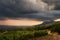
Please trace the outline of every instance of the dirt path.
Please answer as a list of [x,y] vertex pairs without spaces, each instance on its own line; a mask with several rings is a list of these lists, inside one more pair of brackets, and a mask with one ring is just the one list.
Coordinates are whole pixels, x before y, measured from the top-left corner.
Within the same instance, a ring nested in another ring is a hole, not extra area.
[[[51,36],[50,39],[52,39],[52,40],[60,40],[60,35],[58,33],[55,32],[55,33],[51,33],[51,31],[48,31],[48,35],[50,35]],[[52,38],[51,38],[52,37]]]

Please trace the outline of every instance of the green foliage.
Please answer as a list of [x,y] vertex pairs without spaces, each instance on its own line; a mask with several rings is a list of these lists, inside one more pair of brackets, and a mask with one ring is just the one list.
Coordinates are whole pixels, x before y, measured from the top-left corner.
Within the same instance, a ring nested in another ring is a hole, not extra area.
[[53,24],[51,30],[52,32],[56,32],[60,33],[60,22],[57,22]]
[[53,32],[58,32],[60,35],[60,22],[55,22],[51,24],[46,24],[39,26],[40,25],[35,26],[35,28],[33,29],[38,30],[44,30],[48,29],[52,31]]
[[40,25],[35,26],[35,28],[33,29],[37,30],[41,30],[50,29],[52,25],[53,24],[46,24],[39,26]]
[[37,31],[36,30],[32,31],[25,30],[24,32],[24,30],[22,31],[18,30],[20,31],[9,31],[5,32],[0,35],[0,40],[27,40],[31,38],[37,37],[40,36],[38,37],[43,36],[47,35],[47,31],[43,30]]
[[47,31],[43,30],[38,30],[40,31],[35,31],[34,36],[37,37],[44,36],[48,34]]
[[0,40],[27,40],[31,38],[39,37],[43,36],[48,35],[48,32],[45,30],[48,29],[52,31],[52,32],[56,32],[60,33],[60,22],[56,22],[52,24],[45,24],[40,26],[38,25],[33,28],[21,29],[9,30],[0,30]]

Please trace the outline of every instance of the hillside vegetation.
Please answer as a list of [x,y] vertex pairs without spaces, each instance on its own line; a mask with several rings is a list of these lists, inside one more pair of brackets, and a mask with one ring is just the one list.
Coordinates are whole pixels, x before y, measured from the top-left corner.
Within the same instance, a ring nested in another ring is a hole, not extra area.
[[[44,37],[47,40],[49,40],[51,39],[48,37],[50,37],[48,33],[48,29],[49,31],[50,29],[51,33],[55,32],[60,34],[60,22],[54,22],[56,23],[49,24],[37,25],[33,27],[35,28],[31,28],[21,29],[10,30],[6,29],[8,30],[2,30],[1,28],[0,33],[0,40],[36,40],[34,39],[39,40],[37,39],[41,40],[45,40]],[[49,39],[47,39],[47,38],[49,38]]]

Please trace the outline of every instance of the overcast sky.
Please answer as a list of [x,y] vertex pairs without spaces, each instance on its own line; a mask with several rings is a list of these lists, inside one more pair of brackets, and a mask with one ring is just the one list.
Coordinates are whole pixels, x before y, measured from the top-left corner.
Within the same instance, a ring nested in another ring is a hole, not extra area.
[[[46,20],[50,19],[49,20],[56,18],[59,18],[60,16],[60,12],[59,11],[49,12],[48,8],[49,10],[49,8],[48,4],[40,0],[0,0],[0,19],[5,19],[6,17],[11,18],[15,18],[13,19],[18,18],[29,18],[36,19],[41,20],[39,19],[44,20],[45,19]],[[50,4],[50,8],[54,8],[55,6],[55,5],[54,3],[52,7]]]

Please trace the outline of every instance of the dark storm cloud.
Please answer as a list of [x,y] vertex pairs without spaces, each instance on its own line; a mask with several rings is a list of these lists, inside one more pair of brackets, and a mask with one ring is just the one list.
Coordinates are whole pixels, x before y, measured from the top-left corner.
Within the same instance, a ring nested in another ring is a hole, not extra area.
[[44,4],[42,5],[42,2],[41,4],[40,2],[41,5],[39,5],[39,2],[38,4],[33,3],[35,2],[35,0],[31,1],[33,0],[0,0],[0,16],[13,17],[23,17],[24,15],[32,13],[32,14],[35,13],[42,11],[41,12],[43,11],[41,10],[45,10],[44,7],[41,6],[44,6],[46,6],[46,4]]
[[[0,19],[5,19],[5,17],[12,18],[29,18],[40,19],[38,20],[43,19],[49,19],[49,20],[57,17],[58,14],[59,15],[60,15],[60,13],[56,13],[55,15],[54,11],[53,13],[48,12],[44,12],[47,11],[49,9],[48,4],[48,3],[43,2],[40,0],[36,1],[38,0],[0,0]],[[60,17],[60,16],[59,16],[58,17]]]
[[60,0],[42,0],[45,2],[49,5],[50,5],[54,4],[55,6],[54,10],[60,10]]

